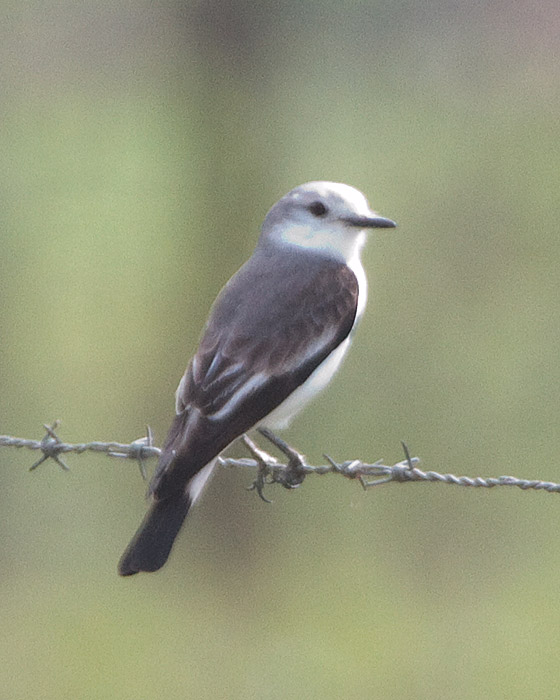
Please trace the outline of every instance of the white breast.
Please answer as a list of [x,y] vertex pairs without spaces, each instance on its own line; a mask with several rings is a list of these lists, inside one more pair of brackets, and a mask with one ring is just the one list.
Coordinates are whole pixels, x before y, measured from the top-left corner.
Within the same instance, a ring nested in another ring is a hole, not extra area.
[[287,427],[295,415],[310,401],[325,388],[337,370],[350,344],[350,337],[347,337],[314,371],[307,380],[289,395],[288,398],[259,423],[272,429],[281,429]]
[[367,280],[365,272],[359,256],[359,251],[357,251],[355,255],[350,259],[349,259],[347,264],[354,273],[357,279],[359,291],[357,309],[356,314],[356,318],[354,323],[354,327],[361,317],[365,308],[367,297]]

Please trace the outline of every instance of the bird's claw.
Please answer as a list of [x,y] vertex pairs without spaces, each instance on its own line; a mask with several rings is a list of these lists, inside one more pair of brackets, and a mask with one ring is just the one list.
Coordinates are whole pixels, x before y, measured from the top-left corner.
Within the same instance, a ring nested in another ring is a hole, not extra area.
[[259,433],[268,440],[288,458],[287,468],[275,476],[274,481],[281,483],[285,488],[290,489],[297,488],[304,480],[306,475],[305,466],[305,457],[293,448],[267,428],[262,427],[258,429]]
[[254,481],[246,490],[255,490],[261,499],[265,502],[269,504],[273,502],[264,496],[264,486],[274,482],[274,478],[269,478],[272,473],[272,467],[277,464],[277,460],[272,456],[257,446],[255,442],[246,435],[243,435],[243,442],[257,463],[257,475]]

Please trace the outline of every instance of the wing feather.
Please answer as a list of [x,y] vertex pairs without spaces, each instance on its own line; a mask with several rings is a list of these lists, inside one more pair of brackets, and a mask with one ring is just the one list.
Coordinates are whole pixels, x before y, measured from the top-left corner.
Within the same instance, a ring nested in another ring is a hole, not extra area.
[[[273,308],[269,303],[256,304],[251,308],[243,307],[229,317],[220,312],[219,303],[214,309],[196,355],[187,370],[181,389],[181,405],[195,407],[208,418],[218,413],[223,418],[227,413],[227,404],[231,402],[232,411],[238,403],[238,394],[256,394],[267,382],[276,381],[283,376],[300,375],[299,370],[305,365],[307,376],[348,336],[354,323],[357,305],[358,285],[354,274],[346,265],[334,263],[325,271],[324,266],[296,289],[287,290],[290,294],[290,315],[273,311],[277,303],[285,310],[285,297],[275,300]],[[279,397],[278,404],[284,399]]]
[[[288,280],[284,267],[281,271],[272,259],[268,265],[255,254],[228,283],[214,304],[198,350],[181,381],[176,394],[177,415],[172,425],[150,487],[151,492],[158,498],[164,498],[184,487],[188,480],[239,436],[260,422],[302,384],[313,372],[349,335],[355,322],[359,289],[356,275],[343,263],[318,257],[316,261],[293,258]],[[286,302],[290,303],[290,314],[285,314]]]

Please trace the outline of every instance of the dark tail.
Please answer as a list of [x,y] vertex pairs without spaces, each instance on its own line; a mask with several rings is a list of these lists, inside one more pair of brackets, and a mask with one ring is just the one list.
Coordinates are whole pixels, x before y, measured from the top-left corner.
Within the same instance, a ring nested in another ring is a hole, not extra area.
[[171,549],[191,505],[191,498],[186,494],[182,493],[165,499],[153,502],[140,526],[120,560],[118,568],[119,575],[128,576],[143,571],[151,572],[160,569],[168,559]]

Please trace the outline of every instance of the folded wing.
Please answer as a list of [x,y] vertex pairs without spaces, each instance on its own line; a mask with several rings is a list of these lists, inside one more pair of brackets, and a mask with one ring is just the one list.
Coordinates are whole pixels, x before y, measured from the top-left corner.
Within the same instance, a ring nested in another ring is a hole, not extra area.
[[151,488],[156,497],[163,497],[191,477],[236,438],[262,420],[291,394],[348,336],[355,322],[358,294],[358,283],[353,272],[344,264],[322,258],[317,263],[307,260],[301,265],[295,258],[288,280],[285,274],[280,278],[276,269],[252,258],[228,284],[215,303],[197,353],[189,365],[177,391],[177,415],[168,437]]

